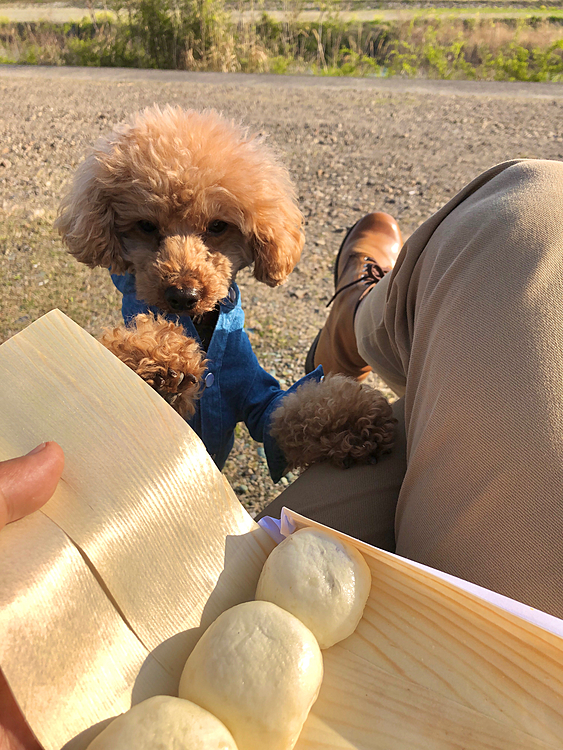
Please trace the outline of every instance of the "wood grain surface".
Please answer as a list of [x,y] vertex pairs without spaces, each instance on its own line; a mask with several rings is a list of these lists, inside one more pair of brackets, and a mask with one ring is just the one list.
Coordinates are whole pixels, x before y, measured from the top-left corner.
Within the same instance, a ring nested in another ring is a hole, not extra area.
[[[54,310],[0,347],[0,461],[26,452],[43,439],[57,440],[65,450],[66,468],[56,494],[43,510],[4,529],[0,535],[0,663],[27,718],[46,750],[81,750],[110,718],[152,694],[174,693],[186,657],[204,629],[222,610],[253,597],[257,579],[273,543],[246,513],[192,431],[155,392],[63,314]],[[351,539],[366,558],[374,580],[363,619],[353,636],[324,652],[326,678],[297,745],[297,750],[540,750],[563,748],[563,640],[400,558]],[[317,525],[291,513],[296,526]]]

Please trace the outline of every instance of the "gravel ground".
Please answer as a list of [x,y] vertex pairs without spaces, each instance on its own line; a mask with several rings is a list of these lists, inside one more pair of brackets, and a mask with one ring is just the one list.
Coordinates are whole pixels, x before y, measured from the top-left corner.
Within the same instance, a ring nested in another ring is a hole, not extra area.
[[[196,108],[214,107],[250,126],[253,131],[267,132],[293,175],[306,221],[307,240],[303,259],[285,286],[272,291],[245,274],[239,278],[249,334],[261,363],[287,386],[302,375],[306,350],[326,316],[325,306],[332,292],[332,262],[346,228],[369,210],[385,210],[397,217],[406,236],[468,181],[493,164],[512,158],[563,158],[563,102],[560,89],[500,89],[482,84],[464,96],[454,87],[435,93],[393,89],[347,82],[310,85],[310,81],[261,79],[249,86],[241,76],[190,77],[159,81],[138,72],[128,80],[113,81],[95,72],[52,78],[33,68],[14,75],[8,68],[0,68],[0,342],[56,306],[96,336],[105,325],[119,323],[120,300],[104,270],[87,270],[66,255],[51,227],[63,187],[90,142],[135,110],[158,101]],[[225,472],[243,504],[254,514],[284,488],[270,481],[261,450],[241,427]]]

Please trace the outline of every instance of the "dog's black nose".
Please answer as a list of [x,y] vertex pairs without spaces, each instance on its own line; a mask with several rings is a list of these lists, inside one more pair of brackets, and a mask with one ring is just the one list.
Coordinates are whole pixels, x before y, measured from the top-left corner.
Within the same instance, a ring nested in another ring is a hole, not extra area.
[[181,289],[176,287],[169,287],[166,291],[164,296],[171,309],[176,312],[184,311],[190,311],[197,303],[201,297],[200,291],[194,288]]

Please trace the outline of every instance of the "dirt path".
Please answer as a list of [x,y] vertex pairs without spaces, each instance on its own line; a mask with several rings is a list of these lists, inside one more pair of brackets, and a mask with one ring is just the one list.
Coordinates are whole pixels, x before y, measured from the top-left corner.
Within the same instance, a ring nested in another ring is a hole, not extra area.
[[500,99],[541,99],[550,100],[563,98],[563,83],[499,82],[433,80],[400,78],[370,78],[303,76],[284,76],[272,74],[246,74],[200,73],[183,71],[123,68],[63,67],[6,65],[0,64],[0,77],[9,79],[60,80],[86,81],[114,83],[125,82],[132,84],[141,82],[175,84],[182,86],[194,84],[215,87],[233,86],[242,89],[259,89],[304,91],[314,88],[321,97],[323,91],[347,91],[367,94],[396,94],[401,95],[414,94],[422,96],[463,96]]
[[[384,21],[407,20],[420,15],[440,15],[440,17],[471,18],[479,17],[496,18],[508,18],[529,17],[532,12],[535,17],[552,17],[561,13],[560,9],[548,9],[535,6],[531,9],[527,7],[521,8],[497,8],[483,7],[476,2],[476,7],[472,7],[472,3],[468,2],[466,7],[457,6],[452,8],[444,7],[415,8],[409,7],[366,9],[339,12],[338,17],[343,21],[357,21],[368,22],[376,19]],[[55,23],[78,21],[90,16],[88,8],[67,6],[61,7],[57,4],[46,3],[26,6],[6,5],[0,4],[0,17],[15,22],[28,22],[49,21]],[[324,16],[317,10],[305,10],[298,14],[298,21],[317,22]],[[233,10],[232,17],[236,21],[242,18],[247,21],[260,18],[262,11],[247,11],[240,13]],[[286,19],[289,14],[278,10],[268,10],[268,15],[279,21]],[[95,8],[94,13],[104,12],[102,8]],[[290,19],[295,20],[293,14]]]
[[[512,158],[563,158],[563,85],[543,85],[315,79],[138,71],[22,68],[0,67],[0,342],[55,305],[96,335],[104,325],[119,322],[119,299],[105,271],[84,269],[66,255],[50,229],[63,188],[87,145],[134,110],[156,102],[199,108],[214,107],[248,124],[252,130],[267,132],[293,174],[307,223],[307,245],[301,262],[285,287],[272,291],[244,275],[240,281],[249,332],[260,361],[288,386],[301,375],[307,348],[326,315],[325,306],[331,294],[331,266],[345,229],[368,210],[386,210],[396,216],[407,235],[473,177],[491,165]],[[280,491],[269,482],[261,455],[242,429],[226,473],[244,503],[253,511]]]

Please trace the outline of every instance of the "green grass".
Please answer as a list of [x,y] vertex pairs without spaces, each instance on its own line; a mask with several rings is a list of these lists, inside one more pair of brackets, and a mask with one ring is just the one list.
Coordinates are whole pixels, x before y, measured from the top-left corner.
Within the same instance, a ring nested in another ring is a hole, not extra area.
[[[81,326],[94,333],[99,333],[101,321],[111,320],[119,323],[120,296],[113,287],[106,270],[91,270],[82,266],[66,253],[52,227],[54,216],[45,214],[30,218],[16,213],[9,216],[3,215],[0,224],[0,342],[8,338],[31,322],[55,307],[59,307]],[[92,289],[96,289],[96,294],[92,294]]]
[[563,81],[563,9],[542,7],[537,11],[522,10],[519,18],[493,19],[494,9],[483,9],[473,18],[464,17],[464,9],[422,9],[410,20],[362,22],[344,22],[330,5],[325,18],[319,22],[277,21],[264,13],[257,21],[234,24],[222,0],[125,0],[112,6],[117,16],[108,14],[64,24],[36,23],[0,24],[0,62],[31,64],[134,67],[237,72],[309,73],[317,75],[362,76],[385,76],[394,75],[460,79],[543,81]]

